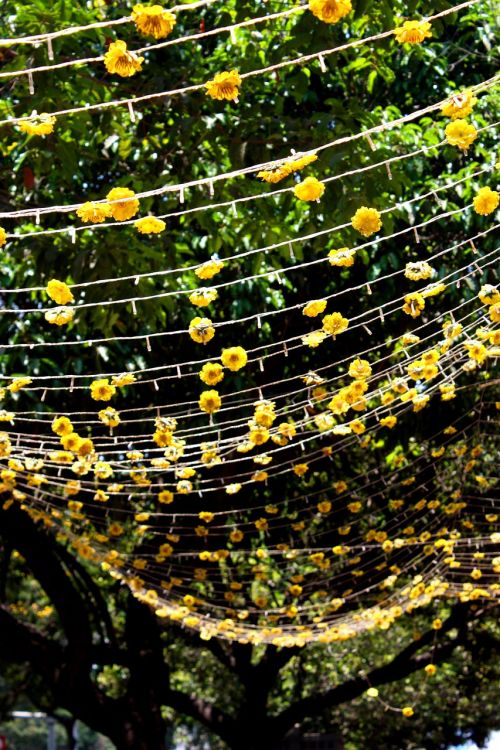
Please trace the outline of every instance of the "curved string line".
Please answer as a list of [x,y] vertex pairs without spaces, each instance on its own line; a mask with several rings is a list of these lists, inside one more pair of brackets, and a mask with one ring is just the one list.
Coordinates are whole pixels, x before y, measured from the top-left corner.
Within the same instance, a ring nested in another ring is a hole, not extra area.
[[[205,89],[205,83],[201,83],[179,88],[126,99],[117,100],[82,106],[45,113],[56,117],[84,112],[88,113],[127,105],[135,106],[145,101],[151,101],[161,98],[169,97],[199,91]],[[303,55],[293,59],[244,73],[239,76],[243,79],[258,76],[287,67],[297,65],[332,54],[342,49],[346,49],[349,45],[354,46],[355,41],[342,46],[324,50],[308,55]],[[483,0],[467,0],[469,1],[440,12],[434,16],[428,17],[433,19],[444,16],[475,4]],[[11,124],[29,120],[30,116],[12,117],[0,121],[0,125]],[[384,129],[389,127],[389,122],[383,126]],[[433,110],[427,108],[425,112]],[[478,89],[473,87],[474,92]]]
[[[380,310],[384,310],[395,303],[404,301],[407,293],[400,297],[369,309],[349,319],[349,323],[363,320],[366,316],[373,314],[372,318],[349,326],[349,331],[362,327],[377,320],[380,315]],[[274,346],[278,351],[257,356],[255,360],[250,358],[250,362],[263,360],[280,354],[284,354],[283,345],[291,344],[303,339],[305,334],[299,334],[283,340],[263,345],[247,351],[248,355]],[[214,322],[214,327],[248,322],[265,315],[261,314],[239,319],[235,321],[227,321],[218,324]],[[66,390],[68,388],[59,386],[49,387],[40,386],[31,387],[27,386],[22,390],[33,392],[39,390],[53,391]],[[474,269],[456,281],[460,281],[474,275],[478,272],[478,268],[488,267],[495,261],[493,260],[480,266],[475,262]],[[452,271],[438,280],[444,282],[472,265],[470,262],[460,268]],[[130,385],[144,385],[161,381],[164,377],[160,376],[149,380],[140,380]],[[36,376],[31,382],[41,382],[47,380],[54,380],[54,376]],[[72,374],[57,375],[59,380],[77,379]],[[482,262],[499,251],[493,250],[479,258]],[[149,338],[161,335],[172,335],[176,333],[183,333],[181,330],[177,332],[167,332],[160,334],[149,334]],[[87,390],[87,386],[73,385],[73,390]],[[3,375],[4,380],[12,381],[16,377]],[[387,313],[391,316],[399,307]],[[157,369],[166,369],[170,366],[162,366]],[[92,343],[101,343],[98,339]],[[305,344],[301,344],[296,348],[301,348]],[[87,378],[96,377],[87,374]],[[134,340],[134,337],[129,337],[129,340]],[[278,311],[272,311],[273,315]],[[319,329],[315,329],[309,334]]]
[[[158,214],[156,218],[163,219],[176,218],[201,211],[232,207],[237,204],[277,196],[294,190],[294,186],[273,191],[246,196],[234,199],[164,214]],[[49,236],[84,231],[95,231],[134,225],[138,218],[119,222],[106,222],[87,226],[67,227],[29,232],[8,234],[7,238],[18,240],[33,237]],[[434,146],[425,146],[410,153],[397,156],[372,164],[325,178],[321,181],[325,184],[347,177],[353,176],[421,154],[446,146],[448,141],[444,140]],[[181,271],[188,271],[198,268],[200,264],[190,266],[153,272],[78,283],[69,285],[71,289],[83,288],[97,284],[114,283],[132,280],[136,283],[143,278],[150,278],[166,276]],[[25,287],[25,288],[1,290],[11,293],[42,291],[46,287]],[[493,168],[488,165],[469,176],[471,178],[490,171]],[[496,122],[478,129],[477,133],[485,132],[495,127],[500,123]],[[226,262],[246,256],[248,253],[225,257]],[[297,242],[301,238],[297,238],[286,242]],[[435,192],[446,188],[437,188]]]
[[[180,289],[148,295],[86,303],[77,303],[70,306],[74,311],[91,308],[112,306],[118,304],[128,304],[165,298],[179,295],[189,295],[196,291],[205,289],[203,286],[196,289]],[[485,167],[471,175],[407,200],[402,200],[388,208],[382,209],[379,213],[383,215],[403,209],[407,206],[419,201],[432,197],[439,192],[451,189],[489,170]],[[274,268],[266,272],[227,282],[211,285],[210,289],[216,290],[241,284],[264,277],[283,274],[312,265],[318,262],[327,262],[328,256],[316,261],[297,264],[283,268]],[[0,308],[0,314],[10,314],[43,313],[53,310],[53,306],[49,307],[19,308]],[[352,226],[351,222],[297,238],[293,241],[304,241],[331,234],[335,232]],[[291,241],[287,240],[273,245],[247,251],[235,257],[241,258],[261,252],[265,252],[289,245]],[[448,213],[432,217],[427,223],[416,225],[411,225],[408,230],[420,229],[440,217],[447,218]],[[381,238],[377,238],[356,248],[363,249],[379,242]],[[455,209],[455,213],[458,211],[463,212],[474,205],[468,203],[463,209]],[[183,273],[185,269],[173,269],[176,274]],[[398,235],[394,233],[384,239],[391,239]],[[279,312],[284,312],[294,308],[284,308]],[[292,307],[300,307],[301,303]]]
[[[205,185],[212,185],[216,182],[241,176],[280,165],[290,157],[285,157],[232,171],[172,185],[165,185],[159,188],[140,192],[129,198],[111,201],[104,199],[93,201],[98,204],[106,204],[131,201],[175,192],[180,194],[188,189]],[[297,156],[315,154],[323,150],[355,141],[377,133],[391,130],[396,127],[412,121],[443,107],[449,101],[449,97],[436,103],[398,118],[386,121],[369,129],[347,136],[339,138],[303,152],[298,153]],[[65,205],[35,209],[25,209],[21,211],[7,212],[0,212],[0,218],[17,218],[27,216],[41,216],[47,213],[52,213],[56,212],[65,213],[74,211],[83,205],[83,202],[71,205]],[[491,78],[469,88],[474,94],[496,86],[500,78],[500,73]],[[0,121],[1,125],[14,120]]]
[[[454,350],[450,348],[450,354],[441,361],[441,374],[445,378],[431,386],[427,387],[426,395],[438,394],[439,386],[444,382],[453,382],[453,375],[456,374],[456,367],[463,360],[467,358],[460,349],[458,351],[459,343]],[[318,458],[323,458],[324,455],[321,449],[317,449],[311,454],[304,454],[304,444],[321,439],[329,437],[336,437],[332,429],[321,432],[315,428],[314,434],[307,436],[307,433],[297,436],[294,446],[302,446],[303,454],[290,460],[278,466],[286,465],[292,467],[298,462],[301,463],[309,461],[310,457],[319,453]],[[380,404],[361,414],[354,415],[355,418],[366,420],[373,416],[380,420],[382,415],[386,414],[390,414],[399,406],[400,408],[398,414],[406,409],[412,408],[412,403],[397,403],[401,400],[396,400],[390,404]],[[132,440],[138,438],[136,448],[142,442],[151,442],[151,438],[142,435],[136,436],[128,436],[127,437],[128,442],[127,447],[117,448],[114,450],[107,450],[108,460],[114,468],[118,469],[122,463],[125,463],[124,459],[119,461],[115,461],[110,457],[115,454],[121,455],[128,450]],[[188,463],[189,456],[183,456],[184,462],[178,465],[169,467],[166,471],[169,473],[173,471],[174,473],[189,466],[204,469],[208,468],[198,460]],[[36,451],[43,452],[45,457],[47,456],[47,449],[43,450],[44,444],[55,442],[55,436],[49,435],[40,445],[40,450],[37,446]],[[275,454],[290,450],[288,446],[280,446],[277,448],[271,447],[271,450],[264,451],[273,458]],[[391,390],[393,384],[389,383],[385,388],[380,387],[376,389],[377,393],[372,393],[371,398],[378,397]],[[249,460],[249,457],[244,456],[225,461],[226,465]],[[341,441],[342,445],[337,446],[337,452],[344,447],[344,443],[350,444],[357,439],[349,435],[345,441]],[[311,419],[303,421],[298,427],[305,429],[307,426],[316,424],[313,416]],[[145,474],[150,473],[157,473],[158,469],[155,467],[148,468],[143,466],[142,470]],[[148,454],[155,453],[159,453],[161,449],[146,447],[144,449]],[[241,443],[241,435],[235,439],[231,452]],[[447,360],[451,360],[450,365],[450,376],[448,376],[444,365]],[[254,471],[260,470],[256,464],[253,470],[243,476],[253,476]],[[54,443],[54,450],[61,450],[60,444]],[[96,453],[102,452],[102,447],[96,444]],[[320,403],[330,399],[331,393],[322,399]],[[135,492],[136,486],[133,484],[127,485]],[[127,462],[127,469],[122,470],[129,472],[131,464]],[[376,430],[381,428],[381,426],[374,425],[372,429]],[[61,470],[61,464],[54,463],[57,468]],[[205,480],[199,479],[200,485],[209,480]],[[18,446],[18,450],[23,451],[24,447]],[[27,448],[27,450],[33,452],[35,448]],[[383,373],[378,380],[382,380],[384,376]],[[489,383],[489,387],[495,383]],[[29,434],[28,439],[33,438]],[[105,449],[109,449],[106,444]],[[462,389],[459,386],[458,391]],[[153,485],[154,488],[159,485]],[[463,386],[467,388],[471,386]],[[180,477],[176,477],[177,481]],[[368,432],[371,431],[369,427]]]
[[[392,477],[400,472],[405,472],[410,471],[415,474],[415,465],[426,457],[418,456],[404,466],[398,467],[382,478],[379,474],[377,467],[354,476],[348,484],[348,489],[344,492],[336,495],[334,500],[342,501],[349,497],[352,493],[352,484],[361,478],[366,479],[366,484],[355,489],[356,494],[370,487],[378,485],[376,483],[384,484],[384,480],[390,482]],[[335,489],[335,482],[328,487],[306,493],[293,499],[299,501],[317,498],[327,492]],[[95,482],[90,481],[80,480],[81,488],[84,492],[95,493]],[[465,434],[465,430],[470,428],[464,428],[459,432],[450,436],[445,441],[445,445],[459,440],[461,436]],[[66,486],[66,482],[62,480],[58,481],[57,477],[52,477],[51,485],[62,489]],[[215,516],[235,514],[239,512],[236,508],[226,511],[214,511]],[[180,512],[172,512],[172,516],[189,517],[197,516],[197,513],[191,514]],[[343,445],[338,449],[340,450],[349,445],[353,442],[352,436],[346,436],[346,440],[342,441]],[[251,511],[264,511],[267,504],[256,507],[252,507]],[[441,430],[429,438],[429,442],[437,438],[443,434]],[[130,491],[123,491],[116,493],[117,497],[130,495]],[[391,490],[398,488],[404,480],[402,479],[400,483],[391,483]],[[129,511],[125,508],[123,510],[124,514],[141,512],[136,509]],[[278,502],[272,503],[279,507],[284,506],[287,501]],[[452,424],[454,425],[463,419],[464,415],[460,415]],[[93,507],[102,509],[102,504],[96,502]],[[367,478],[374,473],[380,478],[371,479]],[[163,511],[156,515],[162,516],[171,517]],[[440,459],[436,458],[431,464],[435,463]],[[164,485],[156,485],[161,490]],[[113,506],[106,505],[106,507],[113,509]],[[60,496],[52,495],[60,500]],[[31,487],[30,490],[37,489]],[[413,490],[418,489],[413,487]]]
[[[256,17],[237,23],[173,39],[163,42],[153,44],[137,49],[128,51],[138,54],[146,53],[170,46],[176,45],[191,41],[196,41],[222,33],[227,32],[231,34],[240,29],[268,21],[290,16],[307,9],[307,4],[284,11],[278,12],[264,16]],[[100,62],[104,61],[104,55],[100,55],[57,63],[16,70],[0,72],[0,79],[16,77],[55,70],[81,65]],[[131,22],[130,16],[127,20]]]
[[[70,27],[55,32],[51,32],[35,35],[21,37],[7,38],[0,38],[0,45],[5,46],[9,46],[21,44],[38,44],[61,37],[70,35],[94,29],[103,28],[120,25],[131,22],[131,16],[126,16],[119,19],[97,22],[85,25]],[[218,0],[199,0],[196,2],[190,2],[169,8],[170,12],[177,12],[185,10],[192,10],[215,3]]]

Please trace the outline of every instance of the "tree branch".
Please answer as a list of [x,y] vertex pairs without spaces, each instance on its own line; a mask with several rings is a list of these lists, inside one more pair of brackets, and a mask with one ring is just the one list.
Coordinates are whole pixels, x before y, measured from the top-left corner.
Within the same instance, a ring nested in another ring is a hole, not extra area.
[[467,619],[468,605],[458,604],[444,623],[441,632],[443,634],[458,627],[458,635],[438,648],[430,650],[423,654],[416,655],[423,647],[433,642],[436,634],[434,630],[427,631],[418,639],[409,644],[386,665],[375,668],[365,676],[359,676],[334,687],[319,695],[310,695],[294,703],[278,715],[270,719],[271,732],[277,737],[282,737],[296,724],[308,717],[320,714],[325,710],[353,700],[363,694],[370,685],[374,687],[400,680],[421,669],[431,662],[438,663],[449,657],[457,646],[465,644],[467,637]]

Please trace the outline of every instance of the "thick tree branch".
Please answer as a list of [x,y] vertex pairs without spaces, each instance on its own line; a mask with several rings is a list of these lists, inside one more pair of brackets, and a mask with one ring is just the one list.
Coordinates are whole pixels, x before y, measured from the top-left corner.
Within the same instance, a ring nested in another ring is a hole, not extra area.
[[420,650],[434,641],[436,631],[430,630],[411,643],[392,659],[388,664],[374,669],[365,676],[356,677],[334,687],[319,695],[315,694],[297,701],[275,717],[270,719],[270,731],[277,737],[282,737],[296,724],[302,722],[306,717],[317,715],[327,709],[349,702],[362,695],[370,685],[374,687],[400,680],[421,669],[431,662],[438,663],[448,658],[458,645],[463,645],[467,639],[467,605],[459,604],[454,607],[452,612],[443,625],[442,635],[457,627],[458,632],[457,636],[438,647],[417,656]]

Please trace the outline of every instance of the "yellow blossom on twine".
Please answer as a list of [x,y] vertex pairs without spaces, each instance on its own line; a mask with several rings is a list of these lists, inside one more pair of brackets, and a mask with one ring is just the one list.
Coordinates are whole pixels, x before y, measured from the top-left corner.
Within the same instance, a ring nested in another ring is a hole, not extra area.
[[368,361],[358,358],[357,358],[350,363],[348,372],[349,376],[357,380],[362,380],[367,378],[371,375],[372,369]]
[[199,375],[200,379],[207,385],[213,386],[217,384],[223,380],[224,376],[223,367],[218,363],[210,362],[206,362],[200,370]]
[[327,257],[329,261],[330,265],[338,267],[350,267],[354,265],[356,253],[356,249],[350,249],[345,247],[343,248],[330,250]]
[[481,188],[473,200],[474,209],[477,214],[484,215],[488,215],[494,212],[498,208],[500,200],[499,193],[487,186]]
[[165,230],[166,225],[164,221],[153,216],[149,216],[138,219],[134,223],[134,227],[142,234],[158,234]]
[[73,320],[74,316],[74,309],[64,306],[60,306],[47,311],[44,316],[46,321],[54,325],[60,326],[68,323]]
[[390,429],[391,429],[396,425],[397,421],[397,417],[393,416],[394,415],[389,415],[389,416],[381,418],[379,421],[379,423],[382,427],[386,427]]
[[473,125],[462,119],[457,119],[447,125],[445,131],[446,140],[451,145],[456,146],[465,152],[475,140],[477,137],[477,133],[476,129]]
[[348,328],[349,324],[349,320],[345,318],[338,312],[334,312],[334,313],[327,315],[322,319],[323,327],[323,331],[328,334],[335,336],[343,332]]
[[51,427],[52,431],[60,437],[73,433],[73,426],[69,418],[65,417],[56,417],[53,421]]
[[105,425],[111,428],[116,427],[120,424],[120,416],[116,409],[112,407],[108,407],[98,412],[98,416],[101,422]]
[[48,282],[46,288],[46,292],[50,298],[60,305],[65,305],[70,302],[74,302],[74,297],[70,289],[66,283],[53,279]]
[[195,270],[195,274],[202,280],[208,280],[212,278],[221,271],[225,264],[220,260],[214,257],[204,263]]
[[489,284],[484,284],[481,288],[478,294],[479,298],[483,304],[488,305],[496,304],[500,302],[500,292],[496,286]]
[[404,312],[414,318],[418,317],[421,313],[425,307],[425,300],[421,293],[416,292],[408,295],[404,298],[405,303],[402,308]]
[[6,232],[4,228],[0,227],[0,247],[7,243],[7,236]]
[[134,374],[130,372],[126,372],[128,373],[123,373],[112,377],[111,381],[113,385],[119,387],[123,387],[131,384],[136,382],[136,378]]
[[139,32],[144,35],[159,39],[167,37],[172,31],[176,23],[176,19],[173,14],[159,5],[146,6],[141,4],[133,6],[131,18]]
[[473,110],[474,105],[477,103],[477,98],[473,95],[471,91],[465,91],[463,92],[452,95],[450,98],[442,108],[441,111],[443,115],[449,117],[453,120],[467,117]]
[[221,359],[223,365],[232,371],[237,371],[243,368],[247,363],[248,358],[247,353],[244,348],[240,346],[223,349]]
[[112,42],[104,56],[104,63],[106,68],[109,73],[118,75],[122,77],[129,77],[140,71],[142,67],[143,57],[139,57],[133,52],[128,50],[126,42],[122,40],[117,40],[116,42]]
[[257,177],[266,182],[274,184],[279,182],[287,177],[291,174],[301,170],[318,159],[317,154],[307,154],[299,157],[294,156],[289,159],[279,166],[271,170],[264,170],[257,173]]
[[206,318],[196,317],[190,321],[189,328],[189,334],[193,341],[204,344],[208,343],[215,335],[215,330],[210,319]]
[[327,301],[323,299],[319,300],[313,300],[307,303],[303,309],[302,314],[308,317],[315,317],[320,314],[323,313],[327,305]]
[[214,78],[205,83],[205,87],[209,96],[213,99],[220,100],[237,101],[239,94],[239,88],[242,82],[240,75],[235,69],[230,71],[226,71],[216,74]]
[[351,219],[351,223],[354,229],[361,233],[364,237],[368,237],[379,231],[382,226],[381,215],[375,208],[369,208],[362,205],[355,213]]
[[427,261],[412,262],[406,264],[404,276],[413,281],[424,280],[432,277],[434,270]]
[[210,390],[202,392],[199,401],[199,406],[201,410],[209,414],[211,414],[217,411],[221,408],[221,399],[218,391],[214,390]]
[[397,41],[402,44],[404,43],[413,44],[419,44],[427,38],[432,37],[431,25],[428,21],[418,20],[404,22],[403,25],[394,29],[394,33]]
[[324,192],[325,188],[321,182],[314,177],[308,177],[294,187],[294,194],[298,199],[309,202],[314,201],[319,201]]
[[111,216],[118,221],[124,221],[133,217],[139,211],[139,201],[134,198],[135,192],[128,188],[117,187],[110,190],[105,198],[110,201],[109,208]]
[[203,307],[207,306],[217,299],[218,293],[216,289],[206,288],[208,289],[200,289],[193,292],[189,295],[189,300],[194,306]]
[[76,210],[76,215],[85,223],[101,223],[105,221],[105,219],[111,217],[111,207],[106,203],[86,202]]
[[36,135],[43,136],[51,134],[54,130],[54,126],[56,122],[56,117],[45,113],[38,115],[34,115],[28,120],[24,120],[17,123],[17,128],[28,135]]
[[99,379],[92,382],[90,386],[90,391],[92,399],[98,401],[109,401],[116,392],[116,386],[110,383],[108,379]]
[[352,9],[352,5],[351,0],[309,0],[309,11],[320,20],[326,23],[336,23],[348,14]]

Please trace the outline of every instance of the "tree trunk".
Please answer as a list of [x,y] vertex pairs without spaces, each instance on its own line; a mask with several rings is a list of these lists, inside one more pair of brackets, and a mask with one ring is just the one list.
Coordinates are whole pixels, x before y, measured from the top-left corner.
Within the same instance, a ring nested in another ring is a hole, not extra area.
[[118,723],[115,720],[113,726],[109,726],[106,734],[116,746],[117,750],[166,750],[166,727],[159,711],[155,712],[150,710],[146,715],[141,715],[132,709],[128,715],[123,717],[123,721]]

